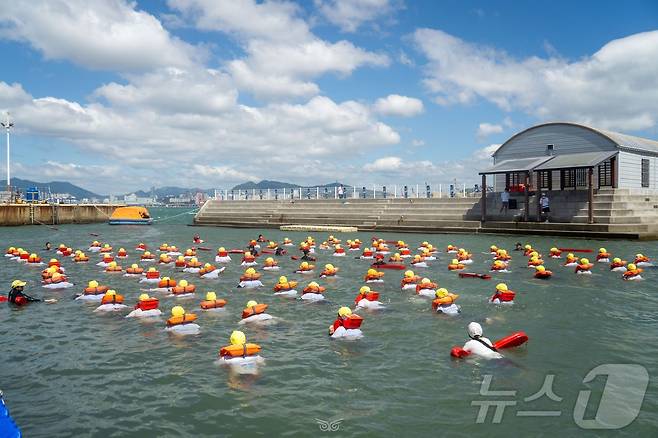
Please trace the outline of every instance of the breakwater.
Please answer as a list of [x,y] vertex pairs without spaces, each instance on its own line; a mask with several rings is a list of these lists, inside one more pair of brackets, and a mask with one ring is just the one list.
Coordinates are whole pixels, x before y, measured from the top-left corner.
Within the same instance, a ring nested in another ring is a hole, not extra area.
[[105,222],[118,205],[96,204],[24,204],[10,204],[0,205],[0,226],[7,226],[32,225],[52,225],[76,223],[84,223]]

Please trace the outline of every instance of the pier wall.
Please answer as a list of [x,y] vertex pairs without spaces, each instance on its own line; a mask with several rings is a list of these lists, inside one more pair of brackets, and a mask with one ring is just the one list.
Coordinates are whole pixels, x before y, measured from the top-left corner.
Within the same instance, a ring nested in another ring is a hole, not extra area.
[[0,226],[13,226],[37,224],[51,225],[75,223],[86,223],[105,222],[118,205],[96,204],[5,204],[0,206]]

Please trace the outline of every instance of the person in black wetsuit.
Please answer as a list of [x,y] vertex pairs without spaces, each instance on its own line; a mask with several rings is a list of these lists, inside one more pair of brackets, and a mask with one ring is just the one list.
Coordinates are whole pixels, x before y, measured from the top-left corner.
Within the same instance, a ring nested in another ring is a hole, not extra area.
[[263,243],[261,242],[266,242],[266,240],[262,234],[259,234],[258,239],[257,237],[257,242]]
[[8,302],[19,305],[23,305],[29,302],[40,302],[40,299],[31,297],[23,292],[26,283],[20,280],[14,280],[11,285],[11,290],[8,294],[7,298]]
[[306,261],[316,261],[316,258],[311,256],[310,255],[310,250],[306,248],[302,250],[303,252],[303,256],[299,259]]
[[52,247],[51,242],[46,242],[45,247],[44,249],[48,251],[52,250]]
[[287,251],[281,247],[277,247],[275,251],[275,255],[278,256],[286,255]]
[[375,263],[374,261],[373,265],[382,265],[386,264],[384,260],[384,256],[381,254],[376,254],[375,257]]

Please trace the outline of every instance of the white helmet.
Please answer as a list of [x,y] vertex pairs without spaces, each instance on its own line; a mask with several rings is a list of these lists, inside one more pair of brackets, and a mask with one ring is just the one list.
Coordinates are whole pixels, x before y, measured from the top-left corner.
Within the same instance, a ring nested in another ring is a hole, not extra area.
[[482,337],[483,332],[482,328],[480,324],[476,322],[471,322],[470,324],[469,322],[467,329],[470,338]]

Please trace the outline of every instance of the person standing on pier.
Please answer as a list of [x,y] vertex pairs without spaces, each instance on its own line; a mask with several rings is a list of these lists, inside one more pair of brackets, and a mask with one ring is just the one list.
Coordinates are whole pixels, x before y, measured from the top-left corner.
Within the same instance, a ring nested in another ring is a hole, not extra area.
[[549,222],[548,214],[549,216],[550,210],[550,205],[549,207],[550,202],[548,196],[544,193],[542,193],[539,201],[541,210],[541,220],[545,220],[543,221],[547,223]]
[[[506,187],[502,193],[501,191],[501,204],[500,213],[502,213],[507,214],[509,205],[510,194],[509,193],[509,188]],[[484,191],[485,195],[486,195],[486,190]]]

